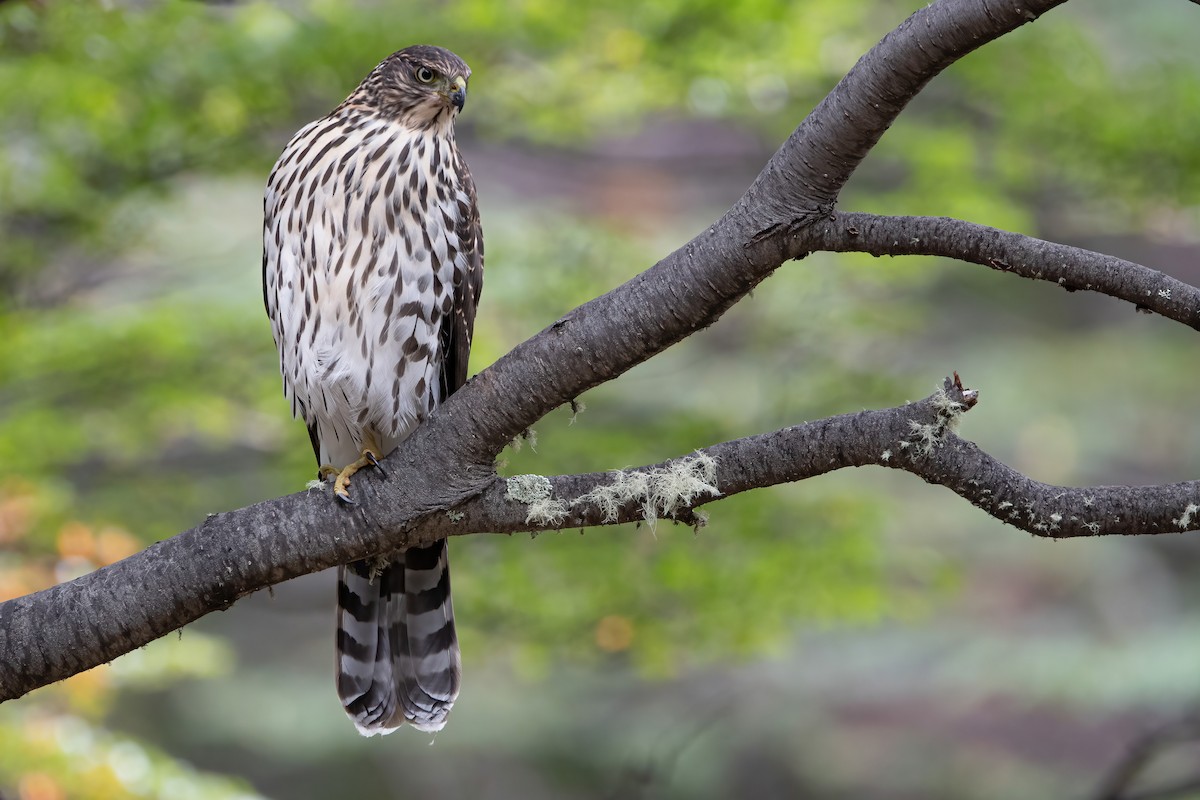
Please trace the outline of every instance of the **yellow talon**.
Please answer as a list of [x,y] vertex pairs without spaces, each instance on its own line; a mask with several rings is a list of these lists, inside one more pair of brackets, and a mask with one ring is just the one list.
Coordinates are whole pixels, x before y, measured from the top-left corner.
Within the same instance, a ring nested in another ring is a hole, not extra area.
[[[347,490],[350,482],[350,478],[360,470],[368,466],[374,466],[379,468],[378,456],[371,448],[365,448],[359,459],[339,471],[331,467],[329,474],[337,473],[334,485],[334,493],[342,501],[350,504],[354,503]],[[327,468],[322,467],[322,472]]]

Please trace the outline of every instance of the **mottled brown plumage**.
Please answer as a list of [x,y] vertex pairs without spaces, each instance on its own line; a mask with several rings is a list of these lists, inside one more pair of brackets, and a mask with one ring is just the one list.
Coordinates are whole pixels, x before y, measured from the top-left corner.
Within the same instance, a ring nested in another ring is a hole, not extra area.
[[[483,245],[474,184],[454,141],[453,122],[465,99],[470,68],[454,54],[438,47],[414,46],[397,52],[380,63],[333,113],[302,128],[285,148],[268,181],[264,206],[264,299],[281,362],[286,397],[307,425],[318,463],[339,469],[357,462],[365,449],[380,457],[391,451],[447,396],[465,382],[475,314],[482,283]],[[392,561],[354,563],[339,570],[338,689],[347,711],[364,735],[389,732],[405,722],[423,730],[440,730],[459,689],[460,660],[453,618],[445,541],[432,546],[410,549]]]

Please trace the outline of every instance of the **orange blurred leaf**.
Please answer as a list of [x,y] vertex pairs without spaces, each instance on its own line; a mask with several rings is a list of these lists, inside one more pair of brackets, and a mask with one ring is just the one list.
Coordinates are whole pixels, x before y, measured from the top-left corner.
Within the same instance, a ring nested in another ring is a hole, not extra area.
[[36,772],[23,775],[18,782],[18,797],[22,800],[65,800],[66,796],[61,786],[50,776],[44,773]]
[[77,521],[72,521],[63,525],[57,536],[57,548],[61,557],[66,558],[77,557],[92,559],[96,551],[96,541],[93,531],[89,526]]
[[626,617],[617,615],[604,616],[598,623],[595,632],[595,640],[598,647],[607,652],[618,652],[628,649],[632,644],[634,637],[634,627],[632,621]]
[[97,538],[96,555],[99,565],[107,565],[123,559],[137,552],[141,549],[137,540],[125,530],[115,527],[108,527],[101,530]]

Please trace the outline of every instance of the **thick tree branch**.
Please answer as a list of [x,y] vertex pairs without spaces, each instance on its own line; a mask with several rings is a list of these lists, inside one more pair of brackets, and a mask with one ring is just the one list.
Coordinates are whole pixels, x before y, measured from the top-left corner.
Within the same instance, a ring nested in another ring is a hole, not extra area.
[[929,81],[960,58],[988,42],[1034,20],[1067,0],[966,0],[962,2],[936,2],[910,16],[862,58],[793,133],[763,171],[738,206],[746,208],[760,223],[755,233],[757,241],[771,239],[778,245],[784,235],[796,233],[835,205],[839,193],[851,175],[907,105]]
[[1069,291],[1090,290],[1124,300],[1200,331],[1200,289],[1152,269],[1115,257],[960,220],[940,217],[879,216],[870,214],[836,212],[810,227],[805,243],[809,248],[839,252],[865,252],[877,255],[935,255],[978,264],[1026,278],[1052,282]]
[[[614,377],[710,324],[800,249],[806,253],[806,225],[827,215],[843,185],[905,106],[935,76],[959,58],[1032,20],[1067,0],[940,0],[916,12],[865,54],[774,155],[746,193],[719,221],[657,264],[616,289],[577,308],[534,337],[516,347],[443,405],[440,422],[423,426],[420,438],[445,437],[444,424],[461,433],[452,444],[454,461],[485,466],[504,445],[551,410]],[[450,490],[465,494],[480,487],[449,476]]]

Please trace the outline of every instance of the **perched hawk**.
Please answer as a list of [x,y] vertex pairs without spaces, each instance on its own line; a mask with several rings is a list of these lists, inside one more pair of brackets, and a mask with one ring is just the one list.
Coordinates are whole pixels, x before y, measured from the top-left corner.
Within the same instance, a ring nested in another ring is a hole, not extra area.
[[[483,244],[474,183],[454,141],[454,122],[465,101],[470,68],[453,53],[435,46],[412,46],[387,57],[331,114],[302,128],[287,145],[269,177],[265,194],[263,296],[280,356],[285,395],[307,425],[322,477],[336,475],[335,494],[350,503],[350,476],[394,450],[441,401],[465,382],[475,314],[482,284]],[[423,731],[441,730],[460,687],[460,656],[452,610],[446,542],[408,549],[396,558],[360,561],[338,569],[337,688],[346,710],[363,736],[388,733],[406,722]]]

